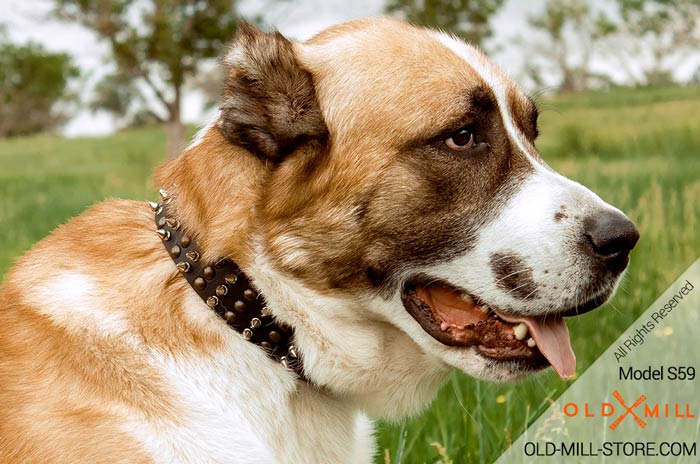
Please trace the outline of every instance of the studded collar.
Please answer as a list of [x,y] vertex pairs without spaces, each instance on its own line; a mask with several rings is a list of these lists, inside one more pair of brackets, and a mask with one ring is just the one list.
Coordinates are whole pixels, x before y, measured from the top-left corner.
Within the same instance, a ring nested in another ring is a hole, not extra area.
[[249,279],[236,263],[224,257],[213,263],[206,263],[201,260],[201,254],[197,245],[177,220],[168,216],[167,206],[172,200],[167,191],[161,190],[161,203],[148,202],[155,214],[156,230],[177,269],[211,310],[224,320],[227,325],[241,334],[243,338],[261,347],[271,358],[297,373],[300,378],[304,379],[301,360],[293,342],[293,329],[274,320],[267,306],[264,297],[256,291]]

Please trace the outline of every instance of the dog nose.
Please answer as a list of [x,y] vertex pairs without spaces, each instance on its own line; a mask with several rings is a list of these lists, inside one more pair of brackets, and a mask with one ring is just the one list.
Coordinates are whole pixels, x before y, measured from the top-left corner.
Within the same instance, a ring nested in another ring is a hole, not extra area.
[[617,273],[621,272],[627,265],[629,253],[635,246],[639,238],[639,232],[633,223],[622,213],[615,211],[606,211],[590,217],[584,221],[584,232],[592,247],[594,254],[605,263],[610,270]]

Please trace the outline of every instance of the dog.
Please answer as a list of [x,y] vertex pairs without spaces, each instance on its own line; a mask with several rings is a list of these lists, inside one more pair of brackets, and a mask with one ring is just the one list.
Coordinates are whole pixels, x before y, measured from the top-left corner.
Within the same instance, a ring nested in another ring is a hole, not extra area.
[[[227,72],[219,114],[180,156],[158,168],[154,182],[164,190],[158,203],[112,199],[99,204],[57,229],[21,258],[5,278],[0,306],[0,461],[7,463],[231,463],[310,463],[371,462],[374,454],[373,419],[396,420],[419,412],[431,401],[453,367],[479,379],[511,382],[551,366],[564,379],[575,374],[575,360],[564,319],[598,307],[614,293],[639,234],[629,218],[581,185],[557,174],[540,157],[535,146],[538,112],[534,101],[477,49],[448,34],[377,17],[330,27],[303,44],[242,24],[224,60]],[[227,292],[241,293],[231,304]]]

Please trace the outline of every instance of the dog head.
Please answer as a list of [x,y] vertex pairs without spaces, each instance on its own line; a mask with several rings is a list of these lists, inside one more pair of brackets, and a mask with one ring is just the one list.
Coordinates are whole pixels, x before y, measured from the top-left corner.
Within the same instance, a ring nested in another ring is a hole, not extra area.
[[[509,381],[552,364],[561,377],[572,376],[576,364],[563,318],[601,306],[613,293],[639,235],[632,223],[619,211],[579,184],[556,174],[540,157],[535,147],[537,132],[537,106],[505,74],[476,49],[451,36],[385,19],[359,20],[331,28],[303,44],[243,27],[225,61],[230,70],[219,116],[214,131],[261,166],[259,180],[250,187],[250,234],[260,265],[255,277],[267,297],[277,301],[281,317],[297,325],[307,368],[318,382],[351,391],[347,377],[341,382],[334,370],[338,363],[370,363],[382,358],[382,369],[416,362],[400,359],[421,353],[480,378]],[[301,314],[286,314],[283,307],[300,307]],[[235,160],[227,170],[235,177]]]

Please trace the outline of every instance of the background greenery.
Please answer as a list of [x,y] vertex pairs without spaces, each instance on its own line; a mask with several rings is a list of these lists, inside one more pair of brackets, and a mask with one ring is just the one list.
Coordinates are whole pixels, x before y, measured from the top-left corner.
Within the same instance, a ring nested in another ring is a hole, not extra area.
[[[700,254],[700,87],[654,89],[619,89],[611,92],[578,94],[542,101],[540,152],[553,168],[593,189],[605,200],[623,209],[640,228],[641,240],[633,252],[631,267],[614,302],[601,310],[568,321],[580,371],[584,370]],[[126,131],[106,138],[66,139],[46,135],[0,141],[0,276],[11,267],[13,260],[56,227],[94,203],[113,196],[147,200],[156,197],[150,178],[153,168],[162,161],[166,137],[161,128]],[[413,463],[430,462],[492,462],[567,385],[550,372],[523,383],[504,386],[475,381],[456,372],[425,414],[397,425],[382,424],[378,430],[379,448],[377,462]]]

